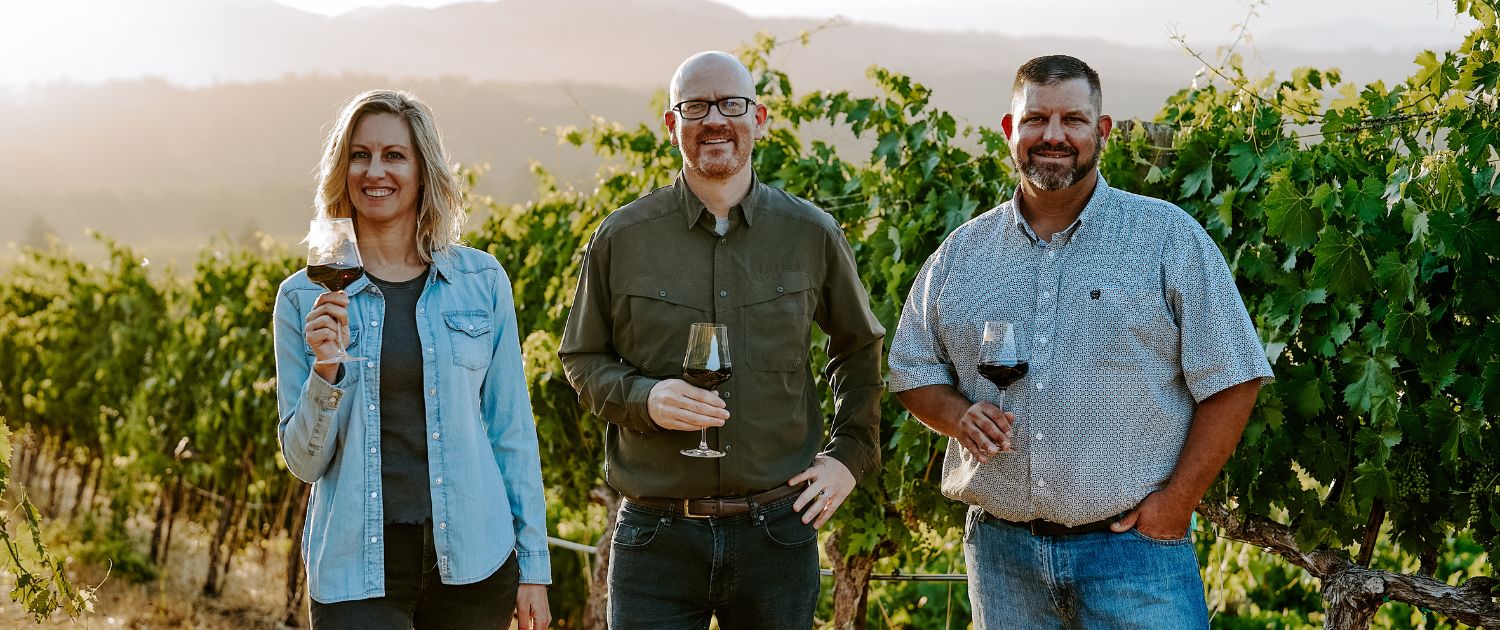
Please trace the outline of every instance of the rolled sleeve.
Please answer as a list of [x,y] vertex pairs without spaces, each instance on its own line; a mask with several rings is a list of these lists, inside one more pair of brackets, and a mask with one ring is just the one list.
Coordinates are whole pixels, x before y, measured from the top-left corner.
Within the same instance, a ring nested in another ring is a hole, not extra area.
[[1187,386],[1195,401],[1199,402],[1227,388],[1258,378],[1263,385],[1275,379],[1265,351],[1246,309],[1231,272],[1222,254],[1201,226],[1188,220],[1179,222],[1163,259],[1169,301],[1179,322],[1182,373]]
[[892,343],[888,361],[890,370],[887,386],[891,392],[900,392],[931,385],[955,385],[959,382],[940,338],[938,301],[946,274],[944,251],[947,246],[946,242],[928,258],[914,280],[903,308]]
[[302,321],[304,316],[293,299],[293,292],[284,289],[279,292],[273,311],[279,418],[277,429],[277,437],[289,471],[303,481],[313,482],[321,478],[333,458],[340,418],[351,413],[343,401],[351,375],[340,367],[338,384],[330,384],[311,370],[313,357],[305,352]]

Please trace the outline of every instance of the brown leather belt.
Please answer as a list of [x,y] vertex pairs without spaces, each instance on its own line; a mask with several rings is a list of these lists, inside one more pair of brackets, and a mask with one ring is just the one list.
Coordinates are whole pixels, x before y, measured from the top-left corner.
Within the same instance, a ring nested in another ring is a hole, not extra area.
[[1118,520],[1119,516],[1104,519],[1074,526],[1069,526],[1041,519],[1037,519],[1027,522],[1017,522],[999,518],[985,512],[984,518],[1015,527],[1029,530],[1032,535],[1043,536],[1065,536],[1108,531],[1111,525]]
[[626,503],[641,507],[668,512],[690,518],[708,518],[738,516],[749,513],[752,505],[762,505],[803,491],[806,487],[806,483],[793,486],[782,486],[766,491],[738,497],[717,497],[686,499],[677,499],[650,497],[626,497]]

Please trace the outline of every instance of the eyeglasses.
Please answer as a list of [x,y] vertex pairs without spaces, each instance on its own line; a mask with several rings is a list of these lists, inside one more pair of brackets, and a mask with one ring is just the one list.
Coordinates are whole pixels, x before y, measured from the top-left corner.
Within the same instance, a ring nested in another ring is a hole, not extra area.
[[736,117],[741,116],[748,112],[755,101],[747,97],[727,97],[717,101],[691,100],[681,102],[670,109],[679,112],[685,120],[697,120],[707,117],[711,107],[716,106],[721,114],[726,117]]

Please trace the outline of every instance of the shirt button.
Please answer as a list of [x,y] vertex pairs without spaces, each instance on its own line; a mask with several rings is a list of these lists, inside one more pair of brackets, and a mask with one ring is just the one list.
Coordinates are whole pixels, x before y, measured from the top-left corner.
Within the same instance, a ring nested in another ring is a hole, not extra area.
[[371,447],[370,449],[370,453],[373,454],[377,453],[377,448],[375,447]]
[[732,396],[732,392],[724,391],[720,393],[722,398],[726,399],[726,400],[731,398]]
[[436,396],[438,391],[434,388],[429,388],[428,392],[430,396]]
[[1047,384],[1043,383],[1037,383],[1036,389],[1041,390],[1045,390]]
[[659,292],[659,297],[666,297],[667,295],[667,291],[663,290]]
[[1056,253],[1055,249],[1054,251],[1049,251],[1047,255],[1048,255],[1049,258],[1054,258],[1056,254]]
[[440,438],[440,433],[436,432],[432,433],[432,439],[435,440],[439,440]]
[[430,346],[426,349],[429,354],[435,353],[435,349]]
[[474,330],[474,326],[472,325],[468,325],[467,328],[469,330]]
[[1040,344],[1044,345],[1048,342],[1048,338],[1045,336],[1039,336],[1038,340]]
[[376,406],[374,404],[371,404],[367,406],[370,411],[374,411],[376,408]]
[[720,244],[727,244],[727,238],[721,238]]
[[421,314],[425,314],[425,308],[419,308],[418,313]]
[[1045,480],[1040,478],[1038,478],[1035,484],[1039,487],[1045,487]]
[[377,492],[372,491],[370,494],[370,498],[377,498]]
[[1046,291],[1042,291],[1041,297],[1045,299],[1050,297],[1050,292]]
[[784,286],[780,285],[778,285],[776,289],[777,293],[784,293]]
[[446,522],[440,522],[439,525],[439,529],[441,529],[445,530],[446,528]]
[[1035,436],[1035,441],[1040,441],[1044,440],[1044,434],[1040,432],[1038,432]]
[[435,484],[438,485],[442,485],[443,481],[441,476],[435,478]]
[[378,322],[376,321],[372,321],[370,325],[372,326],[370,327],[378,327]]
[[728,293],[727,290],[721,290],[719,293],[720,298],[727,297]]
[[375,366],[375,364],[372,360],[371,362],[367,362],[367,367],[373,369]]
[[371,543],[375,543],[378,541],[378,537],[374,537],[372,536],[370,540]]

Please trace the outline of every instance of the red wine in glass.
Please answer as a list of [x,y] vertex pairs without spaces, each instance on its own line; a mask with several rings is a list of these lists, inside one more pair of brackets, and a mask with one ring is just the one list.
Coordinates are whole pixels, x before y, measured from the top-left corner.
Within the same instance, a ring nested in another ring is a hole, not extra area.
[[980,363],[977,368],[980,375],[995,384],[999,389],[1004,390],[1016,381],[1024,377],[1028,370],[1028,362],[1019,360],[1013,364],[1009,365],[1001,363]]
[[[309,280],[321,285],[331,292],[340,292],[364,274],[362,263],[356,243],[352,219],[346,218],[313,219],[305,242],[308,246],[307,265],[307,276]],[[363,357],[350,356],[345,349],[347,342],[341,339],[338,352],[335,356],[317,361],[318,365],[365,361]]]
[[[732,371],[727,338],[727,327],[721,324],[703,323],[692,323],[690,329],[688,345],[683,365],[683,380],[696,387],[713,391],[729,379]],[[712,458],[723,457],[726,453],[709,447],[707,440],[707,428],[700,429],[700,443],[696,448],[684,449],[680,453],[691,457]]]
[[322,286],[332,292],[341,291],[364,274],[362,266],[354,266],[334,264],[328,265],[308,265],[307,270],[308,279]]
[[999,395],[995,403],[1002,411],[1006,392],[1009,386],[1027,375],[1029,368],[1029,353],[1026,340],[1019,324],[1003,321],[985,321],[983,327],[983,331],[977,368],[979,374],[994,384],[999,389]]

